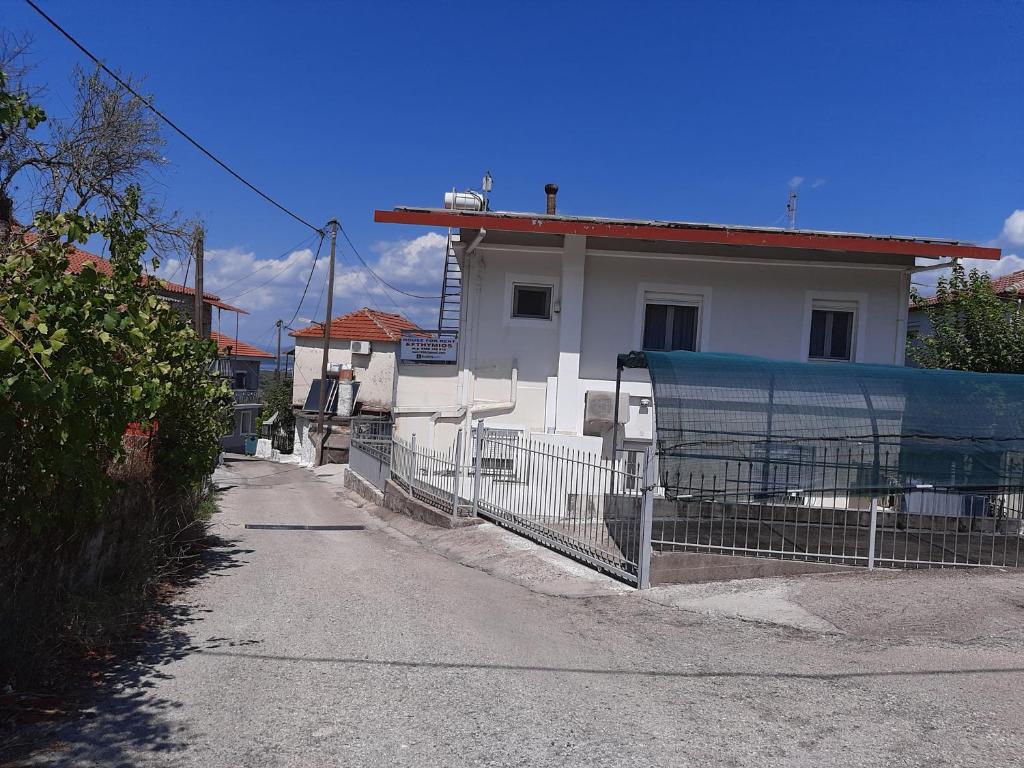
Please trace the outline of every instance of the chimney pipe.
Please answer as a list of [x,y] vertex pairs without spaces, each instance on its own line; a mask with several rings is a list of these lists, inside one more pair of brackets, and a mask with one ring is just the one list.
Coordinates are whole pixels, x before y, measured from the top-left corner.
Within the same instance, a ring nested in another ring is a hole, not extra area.
[[551,183],[545,184],[546,202],[546,215],[556,215],[556,196],[559,188],[557,184]]

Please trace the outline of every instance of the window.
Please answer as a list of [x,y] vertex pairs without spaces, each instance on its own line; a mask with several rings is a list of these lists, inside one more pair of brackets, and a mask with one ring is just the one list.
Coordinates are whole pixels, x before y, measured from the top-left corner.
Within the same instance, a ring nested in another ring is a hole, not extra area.
[[856,305],[838,305],[834,302],[815,302],[812,306],[808,358],[814,360],[850,361],[853,359],[854,331],[856,316]]
[[689,305],[653,303],[646,303],[645,308],[642,345],[644,350],[657,351],[667,351],[680,350],[695,351],[697,347],[697,333],[699,314],[699,306]]
[[517,318],[551,320],[551,308],[552,286],[514,284],[512,299],[512,317]]
[[247,389],[247,375],[246,371],[236,371],[234,374],[234,389],[241,390]]

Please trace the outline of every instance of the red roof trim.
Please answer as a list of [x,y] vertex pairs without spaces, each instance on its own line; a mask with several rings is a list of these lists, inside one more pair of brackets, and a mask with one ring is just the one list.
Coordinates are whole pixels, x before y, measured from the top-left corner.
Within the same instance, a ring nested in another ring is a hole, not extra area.
[[385,223],[535,233],[714,244],[887,254],[936,258],[967,258],[996,260],[1001,257],[1001,249],[964,244],[841,234],[775,231],[738,228],[702,227],[698,225],[668,223],[662,224],[618,222],[560,217],[506,215],[449,211],[396,209],[374,211],[374,222]]

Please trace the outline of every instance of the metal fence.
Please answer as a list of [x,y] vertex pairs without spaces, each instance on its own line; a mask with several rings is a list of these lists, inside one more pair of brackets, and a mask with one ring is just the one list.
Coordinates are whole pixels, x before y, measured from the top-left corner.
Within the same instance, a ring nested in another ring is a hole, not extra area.
[[[763,557],[867,567],[1024,566],[1024,468],[1018,487],[980,491],[924,485],[868,489],[859,484],[857,471],[845,470],[836,456],[824,453],[714,462],[715,473],[702,471],[711,464],[694,460],[691,472],[657,478],[653,453],[627,454],[616,460],[560,445],[554,436],[528,437],[516,429],[474,427],[471,441],[458,439],[446,448],[432,449],[392,436],[390,421],[353,421],[351,464],[355,471],[382,489],[389,478],[421,501],[453,514],[481,516],[640,587],[649,583],[651,553],[692,552]],[[800,487],[810,477],[814,487]],[[881,456],[883,468],[890,457]]]
[[517,431],[477,429],[474,468],[474,507],[479,514],[632,583],[643,582],[649,562],[649,524],[645,525],[644,485],[642,476],[629,470],[627,462],[608,460],[596,454],[523,437]]
[[379,418],[355,417],[350,423],[350,440],[349,463],[351,469],[379,490],[383,491],[391,473],[392,436],[393,422]]
[[458,515],[465,504],[462,496],[469,468],[463,464],[461,433],[451,448],[440,451],[418,446],[415,437],[408,443],[397,437],[393,438],[391,453],[391,478],[414,497],[444,511]]
[[[841,458],[824,452],[815,458],[806,455],[792,459],[715,461],[716,473],[703,472],[701,461],[693,462],[694,471],[661,478],[666,498],[655,499],[652,526],[652,545],[656,551],[685,551],[757,556],[872,567],[1017,566],[1024,564],[1022,511],[1024,507],[1024,476],[1017,488],[975,490],[927,485],[864,488]],[[896,466],[899,458],[881,455],[881,467]],[[850,466],[863,464],[863,457],[853,457]],[[815,477],[815,483],[802,482]]]

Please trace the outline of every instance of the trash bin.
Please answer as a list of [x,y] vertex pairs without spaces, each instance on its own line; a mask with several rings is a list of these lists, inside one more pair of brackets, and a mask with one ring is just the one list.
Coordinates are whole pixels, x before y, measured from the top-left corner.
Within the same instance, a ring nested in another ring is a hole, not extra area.
[[244,447],[244,454],[247,455],[254,456],[256,453],[258,437],[255,433],[245,434]]

